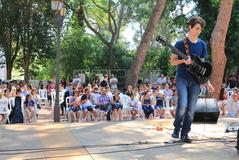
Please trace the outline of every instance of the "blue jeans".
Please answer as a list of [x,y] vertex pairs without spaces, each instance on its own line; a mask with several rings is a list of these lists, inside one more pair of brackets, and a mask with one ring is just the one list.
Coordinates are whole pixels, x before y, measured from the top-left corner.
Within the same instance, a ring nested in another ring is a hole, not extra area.
[[110,104],[107,104],[103,105],[99,105],[100,110],[107,112],[110,111],[111,107],[110,109]]
[[150,114],[154,113],[154,109],[150,106],[144,106],[143,104],[142,108],[145,114],[146,118],[149,118]]
[[176,130],[180,131],[181,127],[182,128],[181,133],[182,137],[184,135],[187,135],[190,130],[191,130],[191,126],[193,119],[196,106],[196,105],[200,91],[200,85],[196,80],[190,79],[189,80],[182,78],[177,78],[176,87],[177,87],[178,95],[178,104],[177,106],[175,120],[173,124]]

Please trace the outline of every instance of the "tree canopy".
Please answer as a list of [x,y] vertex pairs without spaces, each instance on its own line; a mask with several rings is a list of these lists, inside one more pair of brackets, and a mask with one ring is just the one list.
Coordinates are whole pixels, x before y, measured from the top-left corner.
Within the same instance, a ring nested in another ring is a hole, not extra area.
[[[75,70],[98,69],[123,69],[128,70],[133,62],[140,42],[149,20],[152,15],[152,9],[156,5],[156,1],[152,0],[145,1],[145,0],[130,1],[124,0],[70,0],[65,2],[67,13],[64,20],[61,37],[62,44],[61,71],[61,78],[72,79]],[[55,30],[54,17],[51,9],[49,0],[20,0],[16,1],[0,0],[0,49],[3,51],[8,72],[8,79],[11,79],[12,68],[15,68],[24,74],[26,79],[50,79],[54,78],[55,72],[55,65],[54,61],[55,55]],[[187,29],[186,23],[189,18],[194,15],[199,15],[205,19],[207,23],[206,27],[201,36],[208,44],[209,55],[211,55],[210,40],[212,32],[215,26],[220,5],[220,0],[211,0],[206,3],[202,0],[167,0],[161,16],[160,20],[157,24],[156,29],[142,65],[142,70],[146,69],[157,70],[174,76],[174,68],[169,65],[170,50],[162,47],[153,39],[157,35],[162,35],[168,39],[173,45],[177,39],[186,33]],[[239,45],[239,28],[239,0],[234,0],[231,18],[225,43],[225,52],[228,60],[226,66],[226,74],[233,71],[238,68],[239,53],[238,55]],[[128,37],[133,37],[129,42]]]

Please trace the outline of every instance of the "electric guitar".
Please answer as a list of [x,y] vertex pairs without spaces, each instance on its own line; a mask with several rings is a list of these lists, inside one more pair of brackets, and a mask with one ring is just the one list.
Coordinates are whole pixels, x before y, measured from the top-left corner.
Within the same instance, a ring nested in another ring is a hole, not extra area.
[[[196,77],[197,81],[201,84],[203,84],[207,82],[209,80],[212,73],[212,64],[208,61],[202,61],[200,57],[196,55],[190,55],[192,62],[190,65],[187,65],[187,71],[191,73],[192,75]],[[173,46],[166,40],[159,36],[157,36],[156,38],[156,42],[157,41],[163,45],[169,47],[172,51],[172,52],[176,54],[183,59],[187,60],[189,58],[186,55]]]

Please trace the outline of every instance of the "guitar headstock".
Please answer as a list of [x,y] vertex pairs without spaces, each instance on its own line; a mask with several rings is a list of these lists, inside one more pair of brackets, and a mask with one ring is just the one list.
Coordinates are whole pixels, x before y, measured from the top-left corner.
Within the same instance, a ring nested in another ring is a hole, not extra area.
[[167,44],[167,43],[166,39],[165,39],[158,35],[157,37],[156,35],[156,41],[157,41],[163,45],[166,46]]

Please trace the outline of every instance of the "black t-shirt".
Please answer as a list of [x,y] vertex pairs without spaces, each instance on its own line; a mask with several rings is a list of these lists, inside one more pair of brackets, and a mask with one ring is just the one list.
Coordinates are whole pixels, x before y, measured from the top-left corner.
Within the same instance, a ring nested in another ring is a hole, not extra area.
[[101,88],[102,87],[107,87],[108,86],[108,82],[104,80],[100,83]]
[[85,94],[84,93],[81,97],[81,101],[88,99],[87,95]]
[[127,96],[131,97],[133,94],[132,90],[131,92],[127,91],[126,94]]
[[118,98],[117,101],[115,96],[113,96],[113,101],[114,99],[115,103],[119,103],[119,102]]

